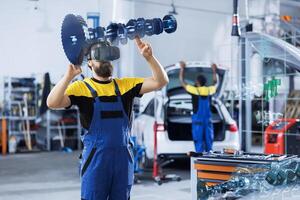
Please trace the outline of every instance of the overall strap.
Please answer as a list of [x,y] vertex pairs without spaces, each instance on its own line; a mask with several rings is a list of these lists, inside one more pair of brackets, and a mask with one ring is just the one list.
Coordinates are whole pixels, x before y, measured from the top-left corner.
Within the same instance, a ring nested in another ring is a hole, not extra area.
[[96,91],[96,90],[93,89],[90,85],[91,84],[89,84],[85,81],[83,81],[90,91],[92,95],[93,98],[96,98],[98,95]]
[[113,81],[115,88],[115,92],[117,96],[121,96],[119,88],[114,78]]
[[197,86],[195,87],[196,89],[197,95],[200,96],[199,88]]

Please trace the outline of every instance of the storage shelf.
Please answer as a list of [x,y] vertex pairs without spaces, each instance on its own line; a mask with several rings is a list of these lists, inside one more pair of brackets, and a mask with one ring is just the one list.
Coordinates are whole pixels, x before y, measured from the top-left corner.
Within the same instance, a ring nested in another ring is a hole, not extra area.
[[[29,77],[4,77],[3,102],[3,109],[7,114],[6,118],[8,119],[8,132],[9,136],[14,135],[18,137],[22,137],[26,131],[21,128],[20,124],[28,120],[30,123],[30,125],[34,125],[37,117],[36,114],[38,110],[37,107],[37,90],[36,79],[33,75]],[[24,107],[28,110],[28,116],[24,116],[24,111],[23,113]],[[34,135],[38,132],[35,130],[30,130],[30,135]],[[28,98],[24,101],[24,95],[27,93],[31,93],[26,97]],[[29,106],[25,107],[25,101]]]
[[37,118],[34,116],[30,117],[26,117],[14,116],[8,116],[7,119],[15,121],[21,120],[20,121],[29,120],[32,121],[30,120],[34,120]]
[[26,92],[34,92],[35,90],[35,89],[28,87],[29,88],[23,87],[17,87],[15,88],[5,88],[4,91],[7,91],[5,92],[10,91],[13,93]]
[[52,124],[50,128],[51,130],[54,129],[62,129],[60,128],[69,129],[77,129],[78,127],[78,125],[72,125],[58,126],[52,126]]
[[[10,131],[10,134],[13,135],[24,135],[24,133],[20,131]],[[38,132],[36,131],[30,131],[30,134],[35,134]],[[25,130],[25,132],[26,132],[26,131]]]
[[65,140],[74,139],[79,139],[75,136],[68,136],[64,138],[64,142]]
[[[76,123],[78,124],[69,123],[65,123],[68,125],[61,125],[59,124],[63,118],[63,115],[61,115],[62,118],[58,119],[54,121],[51,116],[52,115],[56,115],[57,117],[58,115],[67,110],[48,110],[47,113],[47,134],[46,139],[47,143],[46,146],[48,151],[52,150],[51,149],[51,141],[53,137],[59,136],[59,132],[60,130],[62,131],[62,135],[67,139],[77,139],[77,149],[81,149],[81,129],[79,117],[79,110],[76,108],[71,108],[73,109],[68,109],[67,112],[71,112],[76,113]],[[72,135],[68,136],[65,135],[66,131],[67,130],[71,130],[69,129],[75,130]]]
[[[19,104],[20,102],[21,105],[25,104],[24,101],[11,100],[9,103],[12,104]],[[31,103],[26,103],[29,105],[36,105],[36,102],[29,102]],[[34,98],[33,101],[35,101]]]

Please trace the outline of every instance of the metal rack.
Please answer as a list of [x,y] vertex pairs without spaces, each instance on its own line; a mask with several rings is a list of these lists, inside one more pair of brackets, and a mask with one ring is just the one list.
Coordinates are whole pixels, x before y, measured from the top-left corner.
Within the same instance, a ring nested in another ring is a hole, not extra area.
[[[4,77],[4,91],[3,108],[4,114],[8,121],[8,137],[15,136],[18,143],[25,139],[25,135],[24,132],[27,131],[31,137],[29,137],[30,143],[35,137],[36,131],[31,129],[31,126],[35,125],[35,122],[37,114],[37,89],[36,78],[33,76],[29,77]],[[31,148],[28,149],[31,150]]]
[[65,141],[66,137],[66,133],[65,135],[66,130],[70,129],[72,130],[76,130],[72,136],[68,136],[67,139],[76,139],[77,141],[77,150],[81,149],[81,129],[79,112],[78,108],[71,108],[67,110],[68,112],[72,111],[76,113],[76,123],[70,125],[66,125],[62,123],[62,118],[58,117],[56,120],[53,116],[55,113],[59,115],[66,110],[47,110],[46,117],[46,148],[49,152],[51,149],[51,139],[56,136],[60,137],[64,137],[60,139]]

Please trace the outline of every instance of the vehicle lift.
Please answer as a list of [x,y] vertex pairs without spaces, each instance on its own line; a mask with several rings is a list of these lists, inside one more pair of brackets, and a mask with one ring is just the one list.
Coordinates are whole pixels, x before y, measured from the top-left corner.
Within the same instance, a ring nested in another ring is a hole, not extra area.
[[[163,167],[175,161],[173,160],[175,159],[171,159],[163,155],[158,155],[157,150],[158,144],[157,139],[157,135],[159,131],[159,127],[163,126],[163,125],[158,123],[157,116],[157,102],[155,98],[154,105],[155,120],[153,128],[154,136],[154,148],[153,165],[153,169],[152,176],[154,180],[158,185],[162,185],[162,183],[170,181],[181,181],[181,177],[175,174],[165,174],[163,171]],[[156,99],[159,95],[156,90],[155,92],[155,97]]]
[[159,124],[155,120],[153,131],[154,129],[154,148],[153,167],[153,171],[152,176],[154,180],[158,185],[162,185],[162,183],[170,181],[181,181],[181,177],[175,174],[165,174],[163,171],[163,167],[175,161],[173,160],[175,159],[170,159],[162,155],[158,156],[157,151],[157,136]]

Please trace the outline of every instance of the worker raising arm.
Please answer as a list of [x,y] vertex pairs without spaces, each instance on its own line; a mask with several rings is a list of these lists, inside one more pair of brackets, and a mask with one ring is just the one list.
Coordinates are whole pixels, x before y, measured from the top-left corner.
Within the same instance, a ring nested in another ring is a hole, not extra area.
[[134,168],[132,154],[132,147],[130,144],[129,124],[134,97],[139,97],[145,93],[160,89],[168,83],[168,77],[162,66],[154,56],[150,44],[143,41],[137,37],[135,41],[138,49],[149,65],[153,75],[147,78],[112,78],[113,66],[109,60],[102,60],[94,58],[103,46],[107,49],[111,48],[109,43],[99,42],[90,48],[88,64],[93,73],[93,78],[86,78],[82,81],[76,81],[69,85],[72,79],[82,72],[80,66],[69,65],[66,73],[63,78],[59,81],[49,94],[47,101],[47,105],[51,108],[67,108],[73,105],[77,105],[79,107],[81,123],[86,132],[83,136],[84,149],[82,153],[81,178],[81,199],[88,200],[107,200],[108,198],[113,200],[128,200],[130,196],[130,192],[133,182]]
[[[204,151],[208,152],[212,150],[213,139],[214,135],[213,130],[213,126],[211,120],[211,110],[210,112],[211,97],[216,91],[216,86],[214,85],[210,86],[206,86],[206,77],[202,74],[198,75],[195,81],[195,85],[190,85],[185,82],[184,77],[184,71],[186,67],[186,63],[182,61],[180,63],[181,70],[180,68],[179,78],[182,85],[188,93],[192,95],[193,112],[192,119],[192,133],[196,151],[200,153]],[[212,63],[211,67],[213,71],[213,84],[217,84],[217,65]],[[203,143],[204,138],[205,140],[205,148],[204,150]]]

